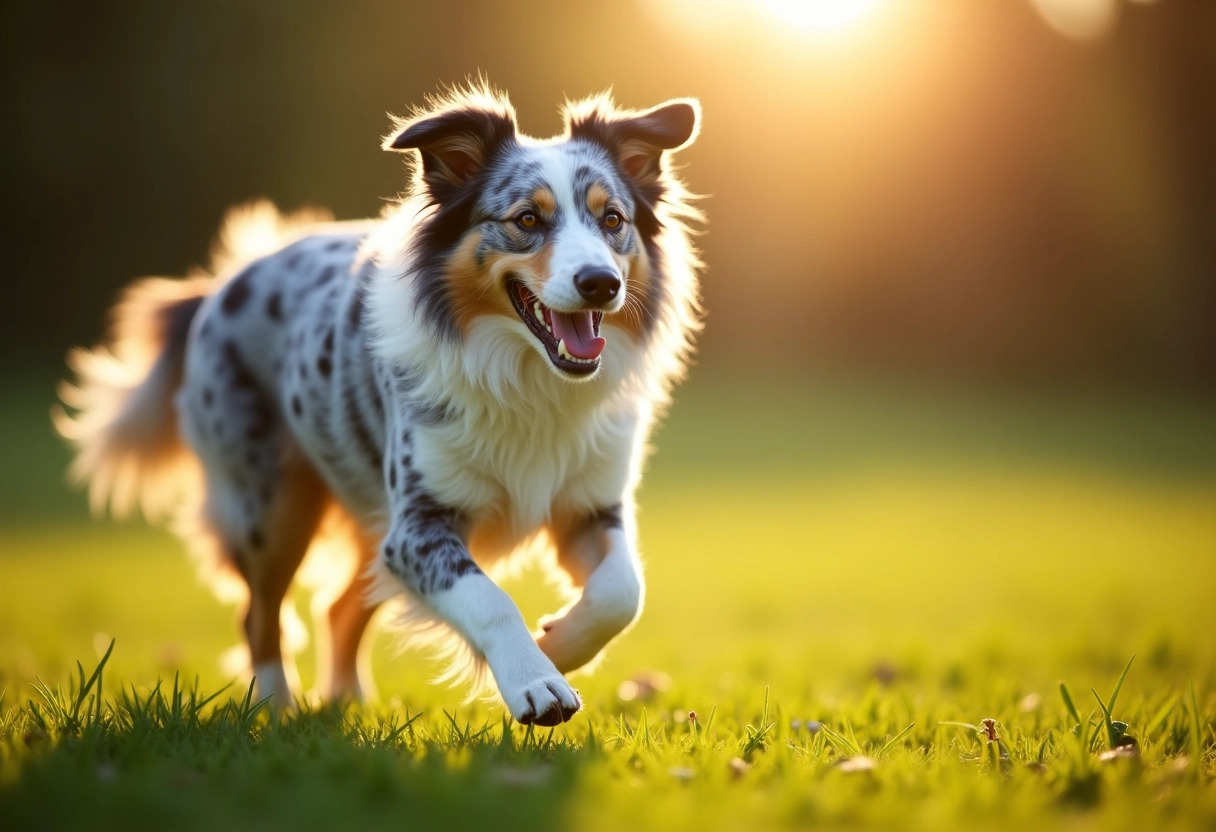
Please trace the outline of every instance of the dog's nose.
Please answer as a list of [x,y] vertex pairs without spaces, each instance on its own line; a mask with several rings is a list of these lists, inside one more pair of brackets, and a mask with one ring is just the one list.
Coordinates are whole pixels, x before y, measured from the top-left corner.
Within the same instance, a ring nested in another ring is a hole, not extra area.
[[614,271],[601,267],[589,267],[579,271],[574,278],[575,286],[584,299],[594,305],[603,305],[615,298],[621,287],[621,279]]

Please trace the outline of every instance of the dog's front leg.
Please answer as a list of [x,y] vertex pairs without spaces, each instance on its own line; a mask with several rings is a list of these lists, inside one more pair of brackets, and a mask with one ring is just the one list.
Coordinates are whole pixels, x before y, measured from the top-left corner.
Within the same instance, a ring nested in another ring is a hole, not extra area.
[[571,577],[576,587],[581,587],[581,595],[563,610],[542,622],[542,632],[537,635],[537,644],[563,673],[577,669],[594,659],[611,640],[622,632],[638,617],[643,601],[643,581],[632,538],[626,527],[633,528],[631,510],[617,505],[571,523],[568,528],[556,530],[559,563]]
[[455,629],[485,659],[511,715],[520,723],[553,726],[570,719],[582,705],[577,693],[536,645],[515,603],[472,561],[454,515],[425,494],[416,494],[398,513],[385,539],[381,553],[389,569],[442,620]]

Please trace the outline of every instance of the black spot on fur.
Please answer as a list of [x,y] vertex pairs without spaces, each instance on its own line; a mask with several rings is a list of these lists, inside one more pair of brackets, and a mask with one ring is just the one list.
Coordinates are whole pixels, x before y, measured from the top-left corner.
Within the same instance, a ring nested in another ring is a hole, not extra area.
[[329,282],[337,273],[337,267],[333,265],[327,265],[320,273],[313,283],[311,288],[318,288],[323,286]]
[[281,293],[275,292],[267,299],[266,308],[266,314],[272,320],[277,322],[282,320],[282,298]]
[[382,451],[361,418],[355,393],[353,387],[347,387],[344,392],[344,406],[346,419],[351,429],[364,461],[373,470],[381,467]]
[[333,351],[334,346],[335,332],[333,328],[331,327],[324,338],[322,348],[324,352],[329,353]]
[[437,550],[449,542],[441,538],[427,540],[420,543],[414,548],[413,553],[417,557],[425,559],[431,555]]
[[335,252],[344,248],[348,244],[343,241],[339,240],[329,242],[325,247],[325,251],[330,252]]
[[306,253],[304,249],[304,240],[292,245],[287,249],[293,252],[288,258],[285,263],[286,268],[290,270],[294,270],[298,268],[302,261]]
[[267,439],[272,435],[275,425],[275,413],[256,379],[248,368],[234,343],[230,341],[224,344],[223,357],[232,381],[233,387],[245,395],[244,403],[249,419],[244,436],[250,441],[259,442]]
[[384,402],[379,390],[373,385],[369,387],[369,397],[377,420],[379,424],[383,424],[386,416]]
[[358,331],[362,325],[364,310],[364,304],[363,291],[361,288],[354,291],[347,309],[347,320],[349,327],[352,331]]
[[[480,574],[482,570],[470,559],[468,558],[454,562],[450,566],[453,575],[458,578],[470,574]],[[445,588],[450,588],[452,581],[447,584]]]
[[383,548],[384,553],[385,557],[391,560],[395,557],[395,551],[394,547],[390,544],[386,543]]
[[331,375],[332,371],[332,363],[329,357],[323,354],[317,359],[317,367],[318,371],[323,377],[328,379]]
[[202,392],[202,402],[205,407],[210,407],[214,401],[214,394],[210,387],[206,387]]
[[301,400],[297,395],[292,395],[291,406],[293,414],[298,418],[303,416],[303,406]]
[[234,342],[228,340],[223,346],[223,359],[231,375],[234,386],[243,390],[258,390],[256,380],[247,367]]
[[249,278],[252,272],[248,271],[231,280],[224,289],[221,304],[221,308],[224,314],[231,316],[237,314],[245,305],[252,294],[249,284]]
[[390,465],[389,480],[390,489],[396,490],[398,479],[397,466],[394,464]]
[[420,486],[422,479],[422,474],[412,469],[407,472],[405,480],[404,489],[405,493],[410,493],[414,491]]

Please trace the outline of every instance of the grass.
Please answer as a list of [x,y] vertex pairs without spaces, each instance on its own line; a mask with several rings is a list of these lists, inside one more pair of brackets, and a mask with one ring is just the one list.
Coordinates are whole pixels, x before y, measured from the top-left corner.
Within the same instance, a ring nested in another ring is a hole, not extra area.
[[[12,455],[37,471],[0,473],[0,622],[0,824],[5,828],[308,828],[363,827],[583,829],[660,828],[737,829],[890,826],[936,829],[1196,829],[1216,826],[1216,606],[1216,409],[1204,402],[935,396],[887,391],[731,394],[692,384],[658,440],[660,452],[645,482],[641,531],[648,577],[647,612],[595,673],[577,680],[587,707],[571,724],[552,730],[517,727],[492,703],[461,704],[459,693],[425,684],[435,668],[378,636],[373,662],[381,695],[372,704],[342,709],[314,704],[274,718],[216,660],[236,638],[231,616],[198,585],[172,539],[137,525],[91,524],[45,469],[62,470],[63,453],[43,429],[41,392],[8,400],[0,414]],[[531,621],[554,603],[533,570],[507,584]],[[298,662],[306,686],[314,675],[307,651]]]

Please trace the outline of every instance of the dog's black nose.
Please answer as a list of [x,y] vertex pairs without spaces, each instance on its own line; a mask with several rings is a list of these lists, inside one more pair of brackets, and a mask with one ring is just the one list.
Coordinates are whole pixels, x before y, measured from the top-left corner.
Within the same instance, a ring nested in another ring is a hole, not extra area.
[[614,271],[601,267],[591,267],[580,270],[576,275],[574,281],[577,289],[586,301],[594,305],[603,305],[615,298],[621,287],[621,280]]

